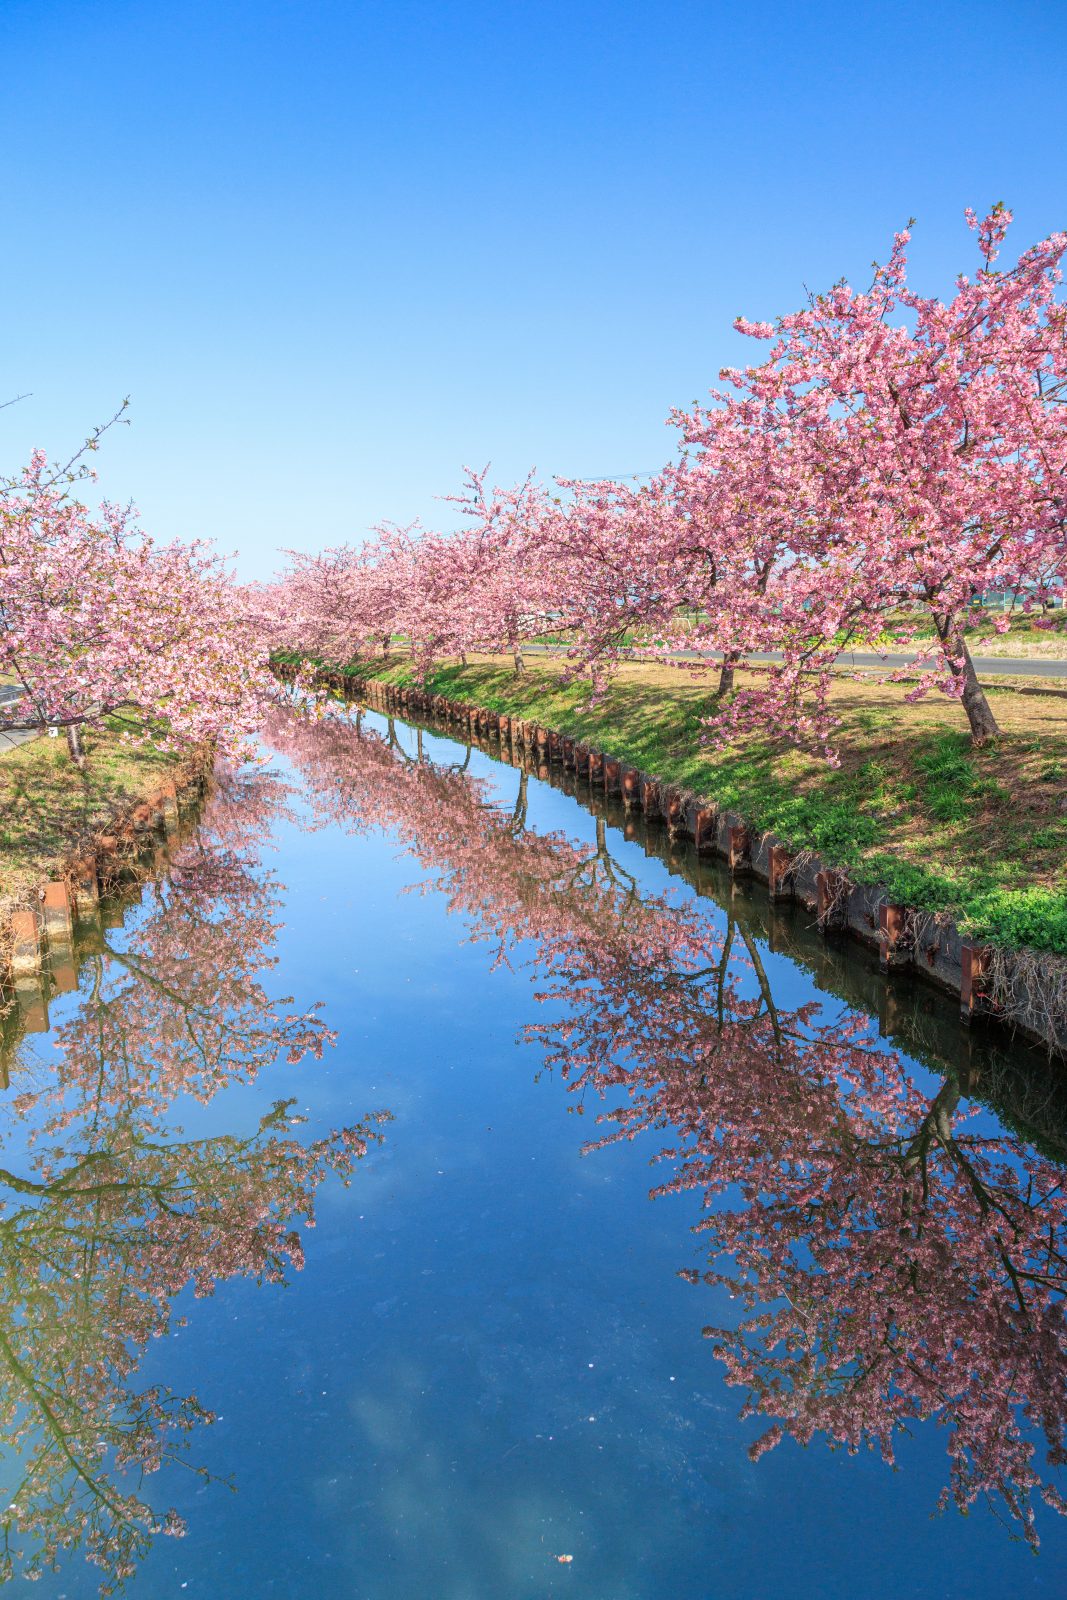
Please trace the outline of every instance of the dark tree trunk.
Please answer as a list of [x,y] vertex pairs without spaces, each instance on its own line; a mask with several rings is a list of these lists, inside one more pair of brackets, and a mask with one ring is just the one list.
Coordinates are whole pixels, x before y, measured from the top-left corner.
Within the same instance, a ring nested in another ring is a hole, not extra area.
[[978,747],[997,739],[1000,731],[984,690],[979,683],[973,661],[961,630],[950,625],[947,619],[935,618],[938,634],[947,657],[954,661],[962,660],[962,675],[964,683],[962,702],[968,721],[973,743]]
[[69,724],[66,729],[66,737],[68,750],[71,759],[80,770],[85,768],[85,756],[80,726],[75,724]]
[[512,832],[522,831],[526,828],[527,810],[527,795],[528,775],[524,770],[519,772],[519,785],[513,812],[512,825]]
[[740,652],[727,652],[724,656],[721,666],[717,693],[721,697],[733,691],[735,684],[735,666],[740,657]]

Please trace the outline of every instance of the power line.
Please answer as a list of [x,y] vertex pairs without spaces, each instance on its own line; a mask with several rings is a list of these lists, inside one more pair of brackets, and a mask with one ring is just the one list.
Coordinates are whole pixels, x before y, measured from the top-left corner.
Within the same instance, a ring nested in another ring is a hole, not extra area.
[[605,481],[624,481],[655,477],[663,468],[646,471],[629,473],[613,473],[587,477],[573,477],[564,474],[565,481],[577,483],[591,483]]

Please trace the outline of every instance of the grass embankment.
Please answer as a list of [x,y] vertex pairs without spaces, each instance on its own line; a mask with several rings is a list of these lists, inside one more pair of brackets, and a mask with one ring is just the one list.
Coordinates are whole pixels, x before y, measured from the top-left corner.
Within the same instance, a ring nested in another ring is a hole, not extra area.
[[[770,831],[795,850],[809,850],[863,882],[883,884],[893,899],[925,910],[950,912],[969,935],[988,942],[1067,954],[1067,700],[990,690],[1003,738],[988,750],[972,750],[959,706],[936,696],[908,706],[904,686],[835,679],[832,702],[842,721],[837,741],[842,766],[836,770],[777,739],[753,739],[722,753],[700,745],[701,717],[714,709],[713,678],[642,663],[626,665],[599,705],[590,708],[586,686],[562,684],[559,664],[533,659],[522,679],[498,658],[473,658],[468,665],[439,668],[427,686],[437,693],[541,721],[741,813],[755,829]],[[371,672],[396,684],[412,680],[411,668],[403,662]]]
[[91,837],[142,800],[157,793],[164,779],[175,774],[181,763],[181,756],[123,742],[117,727],[84,732],[86,767],[80,772],[68,755],[65,740],[42,738],[0,755],[0,920],[5,920],[12,910],[32,903],[41,884],[61,874],[63,866]]

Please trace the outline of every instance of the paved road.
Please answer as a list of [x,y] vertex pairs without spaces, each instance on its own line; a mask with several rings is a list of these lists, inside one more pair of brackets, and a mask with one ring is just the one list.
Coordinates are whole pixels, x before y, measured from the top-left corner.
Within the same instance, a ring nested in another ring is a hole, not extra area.
[[36,739],[39,735],[39,730],[35,729],[0,730],[0,755],[13,748]]
[[[1067,659],[977,656],[973,658],[975,667],[980,675],[1021,676],[1067,680]],[[872,653],[842,652],[837,659],[839,665],[883,669],[893,669],[908,666],[914,657],[904,654],[877,655]],[[527,645],[526,652],[565,654],[565,647],[546,645]],[[780,652],[753,652],[748,659],[757,662],[781,660]],[[698,652],[684,651],[676,653],[678,659],[695,660],[702,659]]]
[[[38,737],[40,731],[36,728],[0,730],[0,755]],[[7,715],[11,715],[20,697],[20,691],[10,687],[2,687],[0,691],[0,721]]]

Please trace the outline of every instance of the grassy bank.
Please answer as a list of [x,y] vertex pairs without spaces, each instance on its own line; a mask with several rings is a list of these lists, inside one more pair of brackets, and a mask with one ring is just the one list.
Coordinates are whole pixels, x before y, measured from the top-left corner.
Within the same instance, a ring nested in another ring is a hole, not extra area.
[[[843,722],[837,739],[843,765],[837,770],[774,739],[752,739],[724,753],[700,745],[700,718],[714,705],[712,679],[646,664],[627,665],[601,703],[590,708],[585,686],[563,684],[557,664],[533,659],[522,679],[498,658],[472,658],[467,666],[442,666],[427,685],[435,692],[539,721],[592,742],[648,771],[742,813],[755,828],[772,832],[797,851],[807,849],[862,881],[883,884],[894,899],[931,911],[948,911],[973,938],[1067,954],[1067,700],[990,691],[1004,737],[988,750],[971,750],[959,706],[934,695],[917,705],[906,704],[904,686],[837,680],[832,697]],[[375,675],[398,684],[412,680],[411,669],[403,662],[371,668]]]
[[59,875],[63,865],[85,842],[143,799],[157,792],[162,781],[180,768],[182,758],[147,747],[135,747],[123,742],[117,730],[107,729],[85,733],[86,765],[82,772],[69,760],[65,740],[42,738],[0,755],[0,920],[18,906],[32,904],[41,883]]

